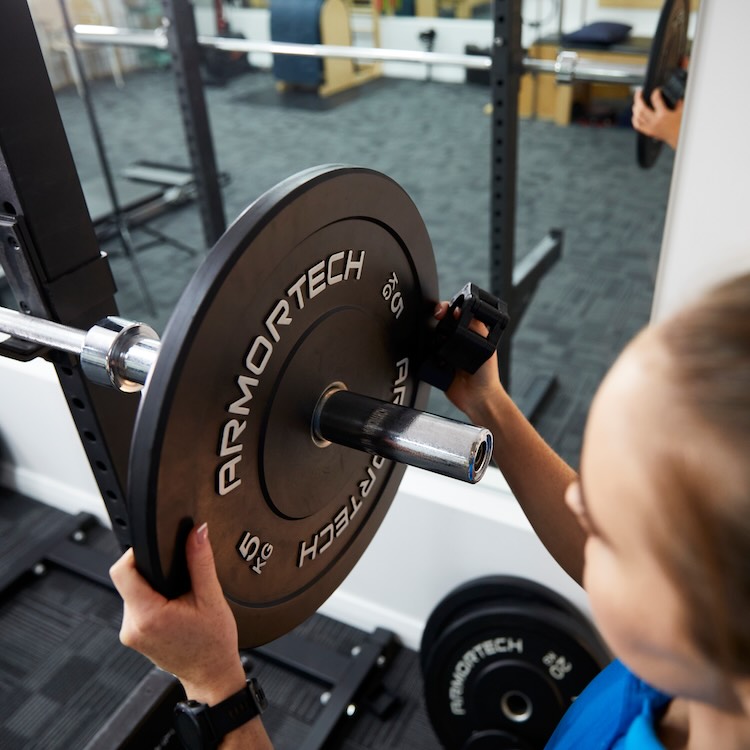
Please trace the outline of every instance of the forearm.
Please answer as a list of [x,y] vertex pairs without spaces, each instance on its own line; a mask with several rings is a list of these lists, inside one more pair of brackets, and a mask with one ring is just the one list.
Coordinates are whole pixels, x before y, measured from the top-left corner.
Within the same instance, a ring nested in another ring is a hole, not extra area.
[[474,423],[482,425],[491,430],[495,439],[493,456],[513,493],[541,541],[564,570],[577,582],[581,583],[583,566],[583,551],[585,536],[575,518],[564,503],[564,493],[569,484],[577,478],[576,472],[551,449],[506,393],[501,392],[494,398],[484,400],[467,415]]

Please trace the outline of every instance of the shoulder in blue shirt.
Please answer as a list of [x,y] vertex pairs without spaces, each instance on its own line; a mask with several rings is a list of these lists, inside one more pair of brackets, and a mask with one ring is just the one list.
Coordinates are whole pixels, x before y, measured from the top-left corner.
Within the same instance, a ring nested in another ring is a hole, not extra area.
[[634,675],[620,661],[613,661],[591,682],[566,713],[546,746],[545,750],[665,750],[656,735],[654,724],[656,718],[672,699],[651,687]]

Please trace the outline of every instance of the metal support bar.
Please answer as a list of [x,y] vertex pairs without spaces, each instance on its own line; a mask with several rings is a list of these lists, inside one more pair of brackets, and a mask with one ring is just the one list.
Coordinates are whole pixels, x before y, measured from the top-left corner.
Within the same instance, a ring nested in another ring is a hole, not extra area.
[[553,229],[544,237],[542,241],[516,264],[513,274],[513,285],[515,292],[513,303],[513,308],[510,312],[510,323],[511,331],[517,327],[539,283],[548,270],[559,260],[562,254],[563,238],[563,230]]
[[123,252],[130,263],[147,307],[152,315],[156,310],[146,282],[137,260],[135,250],[121,205],[101,132],[81,54],[75,40],[66,0],[59,0],[59,5],[67,38],[72,54],[72,62],[93,139],[96,152],[114,217]]
[[[554,230],[515,267],[515,223],[518,113],[518,94],[519,80],[525,64],[521,48],[521,0],[496,0],[493,7],[494,17],[493,64],[491,75],[491,86],[493,113],[491,153],[491,191],[490,266],[491,292],[508,304],[511,330],[501,339],[498,349],[498,361],[501,380],[507,390],[511,391],[511,351],[513,334],[542,276],[561,257],[562,233]],[[555,377],[545,375],[536,377],[532,395],[511,394],[522,412],[531,420],[555,384]]]
[[[510,312],[510,331],[501,342],[501,347],[505,347],[502,361],[510,363],[510,353],[509,342],[513,333],[517,328],[533,296],[538,284],[546,273],[559,259],[562,253],[563,231],[553,228],[542,241],[517,263],[513,270],[513,289],[512,308]],[[514,401],[523,414],[532,421],[556,386],[556,376],[549,374],[535,374],[523,393],[513,392]]]
[[[493,7],[494,25],[490,85],[492,109],[490,173],[490,292],[508,304],[511,321],[513,316],[515,292],[513,281],[515,250],[515,215],[517,171],[518,93],[522,59],[520,42],[521,36],[521,13],[519,0],[495,0]],[[510,391],[510,366],[511,336],[507,335],[501,339],[498,351],[498,359],[501,379],[506,389]]]
[[[285,636],[273,643],[253,650],[252,654],[309,676],[324,683],[329,688],[323,711],[315,722],[301,745],[299,750],[322,750],[329,747],[332,735],[342,720],[358,711],[361,707],[360,700],[365,699],[367,691],[378,679],[378,674],[399,647],[395,634],[383,628],[378,628],[370,634],[346,662],[344,672],[341,655],[323,649],[319,644],[306,644],[297,636]],[[328,658],[335,667],[331,670],[325,665]],[[291,645],[291,650],[287,651],[286,645]]]
[[208,114],[200,71],[200,53],[192,3],[188,0],[162,0],[167,27],[167,40],[176,79],[178,99],[180,104],[188,149],[194,174],[205,239],[207,247],[212,247],[226,229],[226,221]]

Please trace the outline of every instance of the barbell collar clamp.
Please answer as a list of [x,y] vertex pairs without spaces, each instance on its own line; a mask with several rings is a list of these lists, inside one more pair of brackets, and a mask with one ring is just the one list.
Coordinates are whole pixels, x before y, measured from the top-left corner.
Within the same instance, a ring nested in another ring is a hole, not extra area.
[[100,321],[86,333],[83,346],[80,353],[81,366],[88,379],[97,384],[114,388],[127,393],[139,391],[145,384],[158,355],[160,344],[158,334],[148,325],[111,316]]
[[558,54],[555,63],[555,72],[560,83],[572,83],[575,79],[576,70],[579,58],[576,52],[564,50]]

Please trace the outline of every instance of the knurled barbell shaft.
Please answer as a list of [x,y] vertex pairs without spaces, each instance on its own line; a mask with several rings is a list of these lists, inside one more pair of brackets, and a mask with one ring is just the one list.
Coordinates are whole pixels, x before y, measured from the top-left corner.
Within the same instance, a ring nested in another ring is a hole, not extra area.
[[[492,456],[492,435],[488,430],[353,393],[337,387],[329,390],[320,399],[311,428],[317,443],[332,442],[472,483],[480,480]],[[84,373],[93,382],[128,392],[141,390],[158,356],[160,344],[158,336],[149,326],[115,317],[106,318],[87,331],[81,330],[0,307],[0,330],[14,337],[79,356]]]
[[[351,59],[385,62],[406,62],[463,67],[467,69],[488,70],[492,67],[492,58],[487,55],[472,55],[380,48],[260,41],[237,38],[199,35],[197,40],[200,45],[226,51]],[[610,82],[635,85],[642,83],[645,77],[645,65],[600,62],[579,57],[573,53],[564,53],[556,60],[552,60],[524,57],[522,65],[525,71],[555,74],[560,82]],[[89,44],[126,46],[167,49],[168,43],[166,32],[163,28],[152,30],[140,30],[110,26],[76,25],[74,29],[77,40]]]
[[17,338],[62,351],[79,355],[84,345],[86,335],[85,331],[3,308],[0,308],[0,331]]
[[[317,44],[308,44],[253,40],[199,35],[196,39],[200,45],[233,52],[258,52],[274,54],[316,57],[342,58],[375,61],[393,61],[451,65],[477,69],[491,68],[491,58],[484,56],[424,52],[417,50],[404,50]],[[109,26],[76,25],[73,30],[78,41],[91,44],[142,47],[162,49],[169,48],[165,29],[142,30]]]

